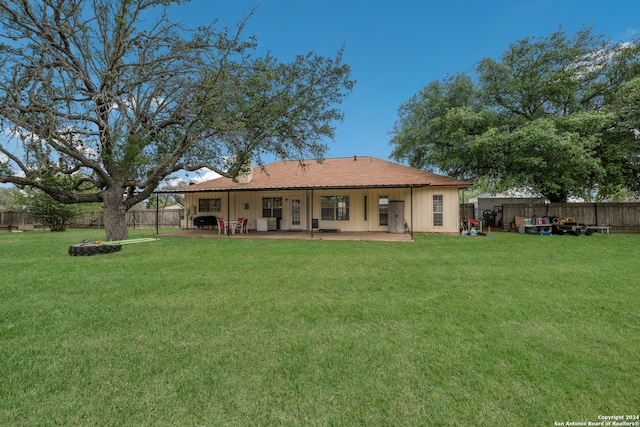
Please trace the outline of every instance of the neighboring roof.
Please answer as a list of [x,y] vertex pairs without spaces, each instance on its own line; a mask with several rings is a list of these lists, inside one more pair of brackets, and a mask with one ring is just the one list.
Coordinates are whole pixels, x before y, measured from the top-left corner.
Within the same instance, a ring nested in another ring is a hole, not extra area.
[[253,169],[253,179],[247,183],[239,183],[223,177],[193,185],[176,191],[181,192],[228,191],[247,191],[287,189],[372,188],[394,187],[401,188],[431,186],[462,188],[471,187],[470,183],[367,156],[361,157],[355,157],[326,159],[320,163],[312,160],[301,163],[294,160],[277,162],[265,165],[264,169],[257,167]]
[[181,210],[185,208],[180,204],[172,204],[174,205],[168,205],[161,209],[165,210]]

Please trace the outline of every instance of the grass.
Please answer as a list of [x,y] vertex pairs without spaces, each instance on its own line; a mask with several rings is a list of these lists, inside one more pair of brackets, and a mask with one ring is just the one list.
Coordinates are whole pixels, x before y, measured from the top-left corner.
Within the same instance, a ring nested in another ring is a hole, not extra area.
[[[640,398],[640,291],[637,278],[640,235],[534,236],[497,233],[493,237],[417,236],[414,243],[229,239],[193,239],[163,236],[159,241],[124,246],[120,253],[90,257],[69,257],[66,252],[71,243],[102,238],[102,231],[72,230],[65,232],[0,233],[0,425],[309,425],[318,426],[467,425],[471,426],[546,425],[569,421],[598,421],[598,415],[638,413]],[[145,237],[142,231],[131,231],[131,238]]]

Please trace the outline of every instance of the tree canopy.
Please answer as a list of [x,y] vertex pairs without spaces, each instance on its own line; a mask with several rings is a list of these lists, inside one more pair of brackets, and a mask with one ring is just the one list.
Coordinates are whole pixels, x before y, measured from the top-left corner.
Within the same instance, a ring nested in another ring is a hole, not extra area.
[[393,148],[392,157],[416,167],[435,170],[465,179],[479,181],[494,191],[526,187],[545,196],[552,202],[566,201],[569,196],[604,199],[615,198],[622,190],[639,193],[640,151],[638,105],[637,101],[640,71],[640,43],[613,43],[593,33],[592,29],[583,29],[570,37],[560,30],[546,37],[524,39],[510,45],[499,60],[483,59],[475,65],[473,77],[463,73],[430,83],[400,107],[391,142]]
[[[132,206],[148,198],[164,178],[180,170],[193,171],[204,167],[233,178],[254,161],[260,164],[265,153],[286,159],[321,158],[326,151],[325,139],[333,137],[335,124],[343,118],[337,107],[353,87],[349,67],[342,60],[342,48],[333,59],[311,53],[297,56],[291,63],[284,63],[269,55],[256,55],[257,40],[242,35],[248,17],[239,21],[235,29],[218,28],[216,22],[193,30],[169,19],[170,8],[179,5],[180,0],[0,0],[0,125],[5,135],[0,141],[0,182],[37,188],[63,203],[104,202],[106,237],[118,240],[128,237],[124,215]],[[51,177],[63,175],[79,177],[75,189],[52,185]]]

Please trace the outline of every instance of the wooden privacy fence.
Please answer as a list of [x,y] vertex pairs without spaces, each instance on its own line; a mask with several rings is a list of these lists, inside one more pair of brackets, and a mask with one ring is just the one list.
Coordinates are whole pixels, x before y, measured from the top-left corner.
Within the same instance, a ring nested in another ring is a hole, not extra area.
[[474,218],[474,215],[475,205],[471,203],[467,203],[463,204],[461,202],[460,207],[460,218],[461,220],[465,220],[468,218]]
[[[177,228],[181,226],[181,217],[183,213],[181,210],[140,210],[126,212],[127,227],[137,229],[156,228],[156,213],[158,218],[158,226],[162,228]],[[42,227],[26,212],[0,212],[0,229],[5,230],[29,230]],[[102,211],[83,213],[69,226],[75,228],[104,228],[104,223]]]
[[640,203],[560,203],[548,204],[535,202],[523,204],[506,204],[502,205],[503,230],[510,230],[516,216],[530,218],[534,216],[539,217],[551,217],[564,218],[569,217],[574,218],[577,222],[589,225],[608,226],[612,232],[631,232],[636,233],[640,232]]
[[0,230],[31,230],[39,226],[28,212],[20,212],[2,211],[0,214]]
[[[177,228],[181,226],[181,216],[183,212],[180,210],[137,210],[126,212],[127,227],[135,229],[147,229],[156,227],[156,214],[158,219],[158,227],[163,228]],[[104,221],[102,211],[92,212],[81,215],[72,223],[71,227],[78,228],[104,228]]]

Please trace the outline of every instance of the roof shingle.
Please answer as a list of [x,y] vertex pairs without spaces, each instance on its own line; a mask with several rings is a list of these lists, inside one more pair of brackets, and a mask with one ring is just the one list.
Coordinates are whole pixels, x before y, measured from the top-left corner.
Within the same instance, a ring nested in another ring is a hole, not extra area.
[[280,161],[265,165],[264,170],[259,167],[253,168],[253,179],[248,183],[239,183],[224,177],[192,185],[186,188],[181,189],[181,192],[226,191],[249,191],[275,189],[347,188],[401,187],[440,186],[463,188],[471,186],[469,182],[459,180],[367,156],[360,157],[355,156],[347,158],[334,158],[326,159],[321,163],[312,160],[303,162],[293,161]]

